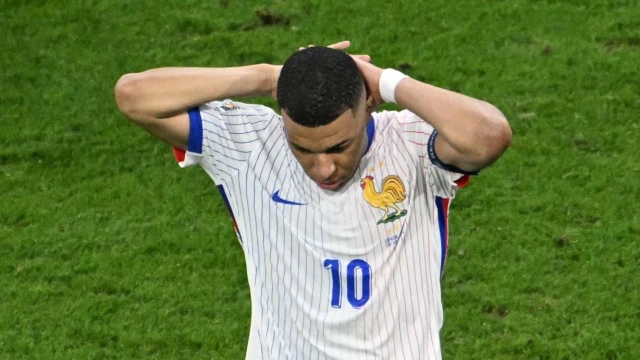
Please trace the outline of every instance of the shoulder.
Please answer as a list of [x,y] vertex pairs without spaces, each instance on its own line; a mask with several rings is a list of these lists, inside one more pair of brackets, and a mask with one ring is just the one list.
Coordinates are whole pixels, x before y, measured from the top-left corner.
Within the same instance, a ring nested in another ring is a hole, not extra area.
[[250,132],[262,132],[270,129],[275,131],[283,127],[281,116],[271,108],[260,104],[250,104],[229,100],[211,102],[200,106],[199,108],[202,118],[203,128],[213,130],[220,129],[231,134],[246,134]]
[[376,133],[385,133],[390,135],[395,134],[403,138],[414,138],[418,133],[418,136],[429,136],[433,131],[433,127],[426,122],[426,121],[408,110],[404,110],[400,111],[384,111],[371,114],[374,118],[376,123]]
[[249,104],[227,99],[223,101],[215,101],[199,106],[202,113],[215,113],[220,116],[229,117],[237,117],[239,116],[261,118],[269,118],[269,119],[280,116],[271,108],[260,104]]

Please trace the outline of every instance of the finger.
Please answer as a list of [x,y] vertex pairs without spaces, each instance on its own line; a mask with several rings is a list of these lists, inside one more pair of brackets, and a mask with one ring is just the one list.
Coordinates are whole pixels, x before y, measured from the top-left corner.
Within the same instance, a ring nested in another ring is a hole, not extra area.
[[368,63],[371,61],[371,57],[368,55],[350,55],[354,58]]
[[370,64],[370,60],[371,60],[369,55],[359,55],[353,56],[352,54],[352,57],[358,66],[359,65],[364,63],[365,64]]
[[316,46],[311,44],[306,47],[299,47],[298,51],[300,51],[311,47],[315,47]]
[[343,50],[347,48],[351,45],[350,42],[351,41],[343,41],[327,46],[330,48],[341,50]]
[[[350,41],[342,41],[331,45],[326,46],[329,48],[340,50],[348,49],[347,48],[351,46]],[[311,44],[306,47],[299,47],[298,51],[306,49],[306,48],[315,47],[315,45]]]

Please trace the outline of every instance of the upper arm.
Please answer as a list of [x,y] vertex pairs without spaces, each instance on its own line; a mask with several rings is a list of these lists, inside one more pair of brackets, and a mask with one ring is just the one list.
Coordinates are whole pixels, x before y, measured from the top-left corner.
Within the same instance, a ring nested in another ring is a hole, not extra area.
[[461,170],[460,172],[469,173],[476,173],[492,164],[502,155],[509,145],[511,141],[511,129],[507,126],[492,133],[487,133],[479,132],[473,148],[469,149],[460,149],[455,146],[443,136],[440,133],[435,139],[434,147],[435,153],[441,162]]
[[155,119],[148,121],[133,121],[155,137],[175,147],[182,149],[186,149],[188,142],[190,130],[190,122],[188,113],[184,112],[175,116],[161,119]]
[[475,164],[466,161],[466,157],[458,151],[442,136],[436,136],[434,140],[435,141],[434,145],[435,156],[444,164],[458,169],[462,172],[474,173],[482,169]]
[[426,184],[430,187],[434,194],[438,196],[450,198],[454,197],[457,189],[463,185],[459,180],[465,177],[464,172],[441,163],[434,161],[433,152],[436,151],[433,141],[438,140],[438,136],[433,137],[435,131],[432,126],[408,110],[404,110],[398,113],[390,112],[388,116],[394,116],[397,120],[394,126],[398,133],[403,139],[407,150],[415,160],[420,170],[424,175],[427,180]]
[[467,173],[476,173],[492,164],[504,153],[511,143],[512,131],[505,117],[499,110],[489,103],[481,102],[482,113],[478,115],[476,120],[463,128],[458,128],[455,133],[450,129],[446,132],[442,130],[435,140],[434,148],[439,159],[444,163],[455,167]]

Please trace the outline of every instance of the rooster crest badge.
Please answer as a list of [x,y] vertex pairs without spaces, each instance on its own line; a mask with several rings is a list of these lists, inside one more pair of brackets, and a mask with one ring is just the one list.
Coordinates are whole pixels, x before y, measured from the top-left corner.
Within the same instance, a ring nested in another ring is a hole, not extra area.
[[[373,177],[369,175],[361,180],[360,185],[363,190],[363,196],[367,203],[373,207],[379,208],[385,211],[385,215],[376,224],[385,224],[396,220],[406,215],[408,210],[401,210],[397,204],[403,202],[406,198],[405,187],[401,179],[395,175],[390,175],[385,177],[382,182],[382,187],[381,191],[376,191],[373,181]],[[389,213],[390,209],[394,209],[393,213]]]

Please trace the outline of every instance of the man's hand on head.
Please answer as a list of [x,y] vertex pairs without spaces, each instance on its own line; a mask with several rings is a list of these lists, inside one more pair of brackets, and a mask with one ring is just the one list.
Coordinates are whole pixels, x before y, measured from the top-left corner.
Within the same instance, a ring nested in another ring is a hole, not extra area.
[[277,85],[280,73],[283,66],[281,65],[272,65],[271,68],[272,73],[271,78],[272,78],[271,83],[271,89],[270,95],[273,100],[277,101]]
[[[329,45],[326,47],[338,50],[345,50],[350,47],[351,43],[347,40],[333,44]],[[365,62],[369,62],[370,60],[370,56],[365,54],[352,55],[350,54],[351,58],[358,59]],[[297,50],[303,50],[310,47],[314,47],[316,45],[309,45],[306,47],[301,47]]]
[[355,57],[354,59],[361,73],[366,86],[368,95],[367,100],[367,106],[373,111],[384,102],[380,94],[379,85],[380,79],[383,69],[380,68],[372,64],[368,61],[364,61]]

